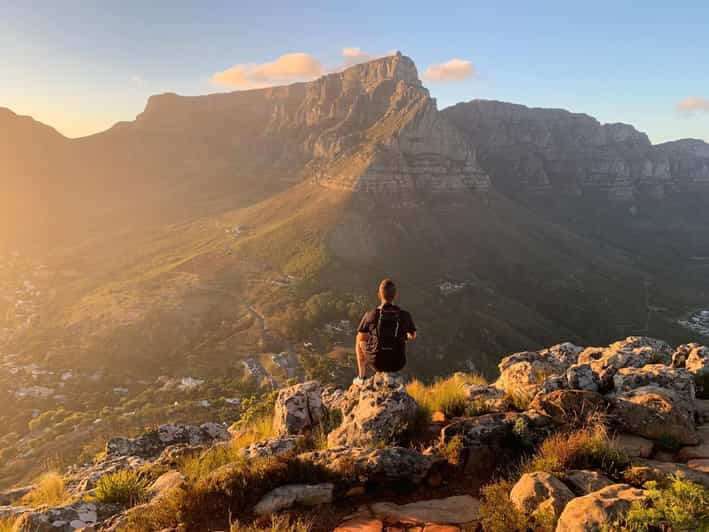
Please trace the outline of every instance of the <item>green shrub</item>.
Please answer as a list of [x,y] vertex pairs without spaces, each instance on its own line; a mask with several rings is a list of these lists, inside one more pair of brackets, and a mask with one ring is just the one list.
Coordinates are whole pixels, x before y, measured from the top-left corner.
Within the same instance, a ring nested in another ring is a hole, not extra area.
[[514,484],[508,480],[501,480],[484,486],[481,491],[481,500],[480,511],[481,523],[484,531],[499,532],[514,532],[525,531],[532,526],[530,518],[522,512],[518,511],[509,498],[509,494]]
[[700,485],[690,482],[678,475],[672,478],[671,483],[662,489],[655,481],[647,482],[644,487],[647,491],[645,500],[634,502],[627,514],[613,526],[613,530],[633,532],[637,531],[658,530],[685,531],[709,531],[709,490]]
[[106,503],[113,503],[131,507],[146,501],[148,497],[148,489],[149,480],[141,476],[139,472],[132,470],[120,470],[113,473],[107,474],[103,476],[97,481],[94,498],[97,502]]

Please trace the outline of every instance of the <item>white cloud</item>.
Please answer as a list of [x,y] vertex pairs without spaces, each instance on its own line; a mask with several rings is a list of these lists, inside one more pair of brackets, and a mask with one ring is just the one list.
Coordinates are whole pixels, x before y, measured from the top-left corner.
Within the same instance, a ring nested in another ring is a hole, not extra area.
[[342,63],[334,67],[324,67],[320,61],[312,55],[307,53],[290,53],[282,55],[272,62],[237,64],[223,71],[215,73],[210,79],[214,84],[237,89],[247,89],[260,88],[291,83],[299,81],[307,81],[329,73],[338,72],[346,68],[380,58],[397,54],[395,49],[382,54],[371,54],[358,47],[346,47],[341,50]]
[[709,113],[709,99],[701,97],[688,97],[683,100],[677,104],[676,108],[678,112],[690,114],[690,113],[701,112],[705,112]]
[[223,71],[215,73],[210,80],[216,84],[241,89],[259,88],[313,79],[325,73],[324,69],[319,60],[310,54],[304,53],[290,53],[281,56],[274,61],[260,64],[251,63],[235,65]]
[[344,66],[347,67],[362,63],[367,62],[375,58],[375,57],[368,53],[363,51],[358,47],[346,47],[342,49],[342,54]]
[[470,61],[458,59],[452,59],[448,61],[440,64],[430,65],[422,75],[422,79],[432,82],[441,82],[456,81],[466,79],[471,77],[475,74],[473,65]]

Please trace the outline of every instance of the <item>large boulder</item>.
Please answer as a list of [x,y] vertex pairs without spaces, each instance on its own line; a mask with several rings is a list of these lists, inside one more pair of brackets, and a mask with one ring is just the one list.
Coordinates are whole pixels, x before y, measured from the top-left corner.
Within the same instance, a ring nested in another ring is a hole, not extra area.
[[532,396],[539,391],[539,387],[550,377],[563,375],[569,366],[574,364],[583,348],[567,342],[538,351],[527,351],[515,353],[502,359],[498,366],[500,373],[496,386],[503,389],[508,393],[527,393]]
[[70,505],[23,513],[15,526],[17,531],[46,532],[73,532],[79,528],[91,527],[120,512],[121,507],[111,504],[101,504],[89,502],[77,502]]
[[307,429],[317,426],[327,418],[327,412],[322,401],[322,386],[316,381],[308,381],[280,390],[275,404],[274,415],[274,429],[277,434],[301,434]]
[[344,447],[334,448],[306,453],[299,456],[301,460],[323,467],[337,476],[341,476],[344,483],[360,484],[369,483],[377,483],[382,484],[404,482],[418,484],[427,477],[432,468],[440,459],[436,457],[423,454],[414,449],[392,446],[375,449],[358,447]]
[[700,439],[694,424],[692,403],[688,402],[678,393],[673,390],[652,385],[648,385],[616,395],[612,400],[612,412],[613,416],[623,432],[634,434],[653,440],[670,440],[686,445],[696,445]]
[[538,394],[529,406],[529,410],[536,410],[548,416],[556,425],[583,425],[593,414],[606,411],[606,403],[602,396],[596,392],[584,390],[557,390],[546,395]]
[[625,513],[635,501],[639,501],[644,498],[642,490],[634,488],[626,484],[614,484],[583,496],[572,499],[563,510],[558,521],[556,532],[601,532],[601,530],[611,530],[613,523]]
[[673,390],[685,401],[693,401],[695,397],[695,388],[693,376],[686,370],[681,368],[675,368],[662,364],[649,364],[639,368],[632,367],[619,369],[613,378],[615,393],[622,393],[649,385],[653,385]]
[[561,480],[546,472],[525,473],[517,482],[512,489],[509,496],[512,503],[520,512],[533,515],[548,514],[559,516],[567,503],[574,498],[574,494]]
[[167,446],[179,444],[199,445],[228,440],[230,435],[224,426],[214,423],[206,423],[199,426],[174,424],[165,424],[136,438],[117,437],[107,441],[106,452],[107,457],[134,456],[145,459],[156,459]]
[[343,419],[342,424],[328,435],[328,447],[348,446],[375,446],[389,443],[408,430],[417,413],[418,407],[415,401],[407,392],[402,381],[397,376],[385,373],[377,373],[360,385],[353,384],[348,391],[342,407]]
[[647,337],[629,337],[623,340],[614,343],[607,347],[590,347],[583,350],[578,357],[578,364],[588,364],[593,372],[597,376],[599,388],[603,391],[611,388],[613,383],[613,377],[620,368],[633,367],[642,367],[648,364],[669,364],[671,360],[672,350],[668,344],[662,341]]
[[696,392],[699,397],[705,398],[709,398],[709,348],[703,345],[695,343],[679,345],[672,358],[672,365],[677,368],[684,368],[693,376],[696,386]]

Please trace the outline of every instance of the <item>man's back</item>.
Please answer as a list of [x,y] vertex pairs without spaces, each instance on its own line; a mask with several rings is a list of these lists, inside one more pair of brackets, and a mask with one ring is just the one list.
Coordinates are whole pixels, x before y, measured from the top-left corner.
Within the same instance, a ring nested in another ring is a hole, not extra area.
[[367,336],[367,352],[369,359],[369,364],[377,371],[393,372],[402,370],[406,363],[406,339],[415,334],[416,329],[410,313],[391,303],[385,303],[380,306],[365,313],[358,327],[358,333]]

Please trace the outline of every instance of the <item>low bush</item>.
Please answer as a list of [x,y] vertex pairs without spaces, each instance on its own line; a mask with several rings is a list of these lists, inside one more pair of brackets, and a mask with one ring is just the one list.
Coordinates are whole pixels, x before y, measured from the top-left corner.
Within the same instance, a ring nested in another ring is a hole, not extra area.
[[571,432],[554,434],[546,438],[539,446],[535,454],[522,465],[522,472],[544,471],[553,474],[563,476],[567,470],[574,469],[597,468],[612,477],[618,478],[624,470],[628,468],[631,462],[630,458],[616,447],[614,442],[610,437],[604,425],[598,424]]
[[512,532],[525,531],[531,528],[533,524],[528,516],[518,510],[510,501],[509,494],[513,486],[511,481],[503,479],[489,484],[483,487],[481,491],[481,498],[480,513],[481,523],[484,531],[505,532]]
[[652,530],[691,531],[704,531],[709,530],[709,490],[700,485],[688,481],[680,476],[672,477],[670,484],[664,487],[659,487],[657,483],[653,481],[645,483],[646,497],[645,501],[635,501],[624,517],[612,526],[612,530],[627,532],[636,532]]
[[61,475],[55,472],[47,472],[41,476],[35,488],[21,499],[21,504],[34,508],[43,508],[62,505],[68,501],[69,497],[66,491],[64,480]]
[[186,525],[192,526],[196,529],[219,516],[239,516],[253,507],[264,494],[279,486],[295,483],[316,483],[340,480],[338,476],[322,467],[295,457],[270,457],[256,460],[240,459],[222,467],[191,483],[185,491],[179,506]]
[[139,472],[131,470],[120,470],[113,473],[107,474],[103,476],[97,481],[94,495],[94,499],[98,502],[119,504],[127,507],[131,507],[146,501],[148,497],[148,489],[149,480],[141,476]]

